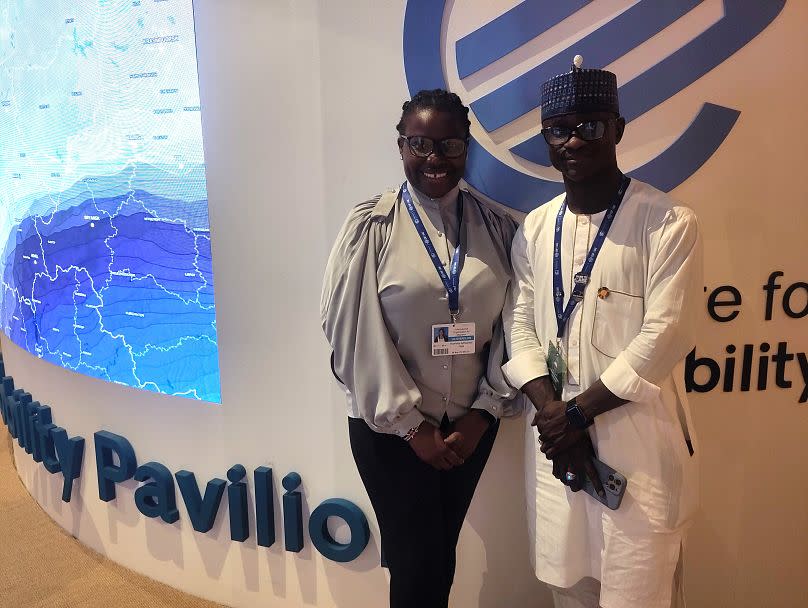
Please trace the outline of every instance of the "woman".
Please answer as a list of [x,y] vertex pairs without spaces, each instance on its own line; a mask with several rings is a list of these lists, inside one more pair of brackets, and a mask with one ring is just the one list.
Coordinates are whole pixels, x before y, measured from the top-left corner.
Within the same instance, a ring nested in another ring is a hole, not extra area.
[[[464,172],[469,134],[468,110],[454,93],[423,90],[404,104],[397,139],[407,181],[401,186],[352,209],[333,247],[326,270],[321,303],[322,326],[333,349],[332,369],[348,393],[349,433],[353,455],[379,522],[383,557],[390,571],[390,608],[446,608],[455,569],[455,551],[460,529],[496,436],[499,416],[515,414],[514,393],[502,377],[503,339],[500,318],[511,276],[509,254],[516,223],[505,214],[495,211],[458,186]],[[436,325],[452,328],[451,335],[462,336],[450,350],[448,342],[433,348]]]

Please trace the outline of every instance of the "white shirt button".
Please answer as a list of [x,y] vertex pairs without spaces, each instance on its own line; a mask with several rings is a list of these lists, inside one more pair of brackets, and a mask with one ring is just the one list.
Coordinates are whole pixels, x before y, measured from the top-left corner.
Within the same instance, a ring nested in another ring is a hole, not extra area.
[[443,402],[447,402],[448,401],[448,397],[444,396],[442,399]]
[[439,237],[442,237],[443,236],[442,232],[439,232],[437,233]]
[[445,370],[448,369],[448,365],[446,364],[445,364],[441,367]]
[[587,225],[589,221],[588,217],[584,216],[580,216],[580,223],[583,225]]

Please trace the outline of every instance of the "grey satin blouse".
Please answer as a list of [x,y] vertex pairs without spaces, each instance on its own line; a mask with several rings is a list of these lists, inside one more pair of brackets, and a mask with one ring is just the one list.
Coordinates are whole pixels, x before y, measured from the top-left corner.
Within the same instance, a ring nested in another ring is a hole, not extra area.
[[431,325],[450,322],[446,291],[401,199],[399,188],[360,204],[351,211],[336,240],[327,264],[321,300],[321,319],[325,334],[333,349],[333,371],[348,391],[348,415],[365,420],[374,431],[402,436],[425,419],[438,426],[445,413],[453,421],[472,408],[481,408],[498,417],[516,414],[520,400],[512,400],[517,392],[507,383],[500,369],[505,357],[501,312],[508,298],[512,273],[509,257],[517,222],[474,198],[468,191],[453,190],[445,198],[454,196],[463,207],[462,223],[457,227],[457,214],[447,214],[446,222],[442,219],[439,203],[408,186],[425,227],[447,269],[459,236],[464,254],[460,277],[460,322],[476,323],[476,349],[474,355],[431,356]]

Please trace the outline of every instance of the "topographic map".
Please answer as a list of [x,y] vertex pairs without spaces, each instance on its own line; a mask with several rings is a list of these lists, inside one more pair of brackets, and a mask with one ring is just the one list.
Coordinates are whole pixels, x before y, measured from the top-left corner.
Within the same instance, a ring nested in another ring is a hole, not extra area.
[[36,356],[79,373],[138,388],[213,402],[221,402],[209,221],[194,31],[192,0],[0,0],[0,274],[1,284],[0,325],[12,341]]

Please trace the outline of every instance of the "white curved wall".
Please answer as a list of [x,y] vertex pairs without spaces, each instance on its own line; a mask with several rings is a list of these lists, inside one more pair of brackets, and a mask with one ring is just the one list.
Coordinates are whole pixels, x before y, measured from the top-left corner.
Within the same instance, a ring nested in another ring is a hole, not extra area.
[[[219,406],[125,388],[74,374],[31,357],[5,338],[3,344],[7,372],[38,401],[52,406],[55,423],[86,439],[84,467],[70,504],[61,503],[61,475],[50,475],[17,447],[16,461],[27,487],[56,521],[81,541],[126,566],[181,589],[234,606],[382,606],[387,595],[386,572],[379,567],[378,528],[348,448],[344,398],[330,377],[327,346],[319,325],[319,293],[326,256],[349,207],[403,178],[393,130],[406,92],[400,55],[403,3],[390,6],[368,0],[349,4],[311,1],[197,0],[195,6],[212,235],[223,404]],[[262,464],[274,468],[276,496],[281,495],[280,478],[293,469],[303,476],[304,516],[326,498],[341,497],[356,502],[369,517],[373,539],[363,554],[353,562],[339,565],[322,557],[308,540],[301,554],[284,552],[279,508],[276,504],[278,542],[270,549],[255,546],[255,533],[243,544],[230,541],[226,495],[212,531],[206,535],[193,532],[178,490],[179,523],[171,525],[144,517],[135,507],[133,481],[118,485],[118,498],[110,504],[99,501],[92,434],[103,429],[125,436],[133,444],[139,464],[154,460],[175,471],[192,470],[201,486],[214,476],[225,480],[228,467],[241,462],[249,472]],[[511,550],[528,555],[522,526],[521,471],[518,422],[504,428],[464,530],[455,601],[464,606],[498,604],[498,597],[520,606],[541,591],[526,560],[512,560]],[[381,65],[394,66],[388,73],[377,69]]]

